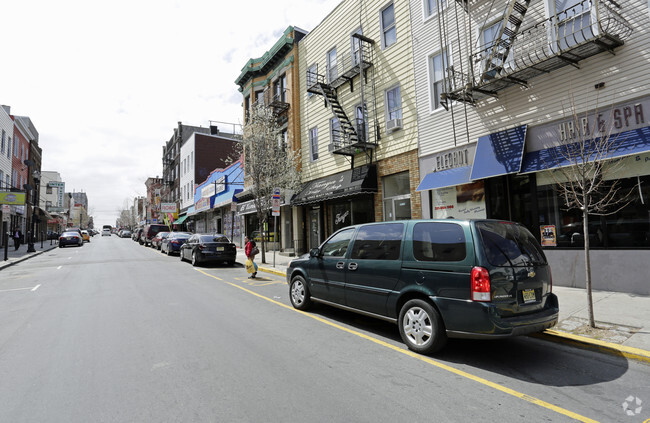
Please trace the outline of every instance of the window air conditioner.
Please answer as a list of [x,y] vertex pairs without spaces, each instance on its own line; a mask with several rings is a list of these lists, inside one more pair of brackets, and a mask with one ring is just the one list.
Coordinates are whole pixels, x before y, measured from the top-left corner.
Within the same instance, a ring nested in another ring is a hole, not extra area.
[[396,119],[388,120],[386,123],[386,131],[389,133],[397,130],[402,128],[402,119],[398,118],[394,118]]

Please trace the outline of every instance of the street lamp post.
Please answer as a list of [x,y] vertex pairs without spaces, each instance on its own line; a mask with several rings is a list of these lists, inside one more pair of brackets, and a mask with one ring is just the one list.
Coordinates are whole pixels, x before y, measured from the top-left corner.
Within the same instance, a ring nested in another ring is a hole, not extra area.
[[28,247],[27,252],[36,252],[34,245],[35,241],[36,227],[35,228],[36,218],[36,210],[38,195],[38,189],[37,180],[40,185],[40,173],[38,170],[34,170],[32,174],[32,179],[34,183],[34,187],[32,189],[32,210],[31,227],[31,231],[32,232],[28,231]]

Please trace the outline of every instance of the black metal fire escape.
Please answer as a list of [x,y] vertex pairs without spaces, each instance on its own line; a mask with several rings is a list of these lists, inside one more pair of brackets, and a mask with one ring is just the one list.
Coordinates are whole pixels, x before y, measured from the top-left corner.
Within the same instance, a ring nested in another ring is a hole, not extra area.
[[333,139],[329,147],[330,153],[350,156],[354,169],[354,157],[365,152],[368,163],[372,163],[373,152],[378,143],[372,141],[374,135],[367,130],[369,117],[351,119],[345,111],[339,99],[338,89],[347,84],[352,92],[354,91],[354,78],[360,74],[365,79],[360,82],[363,99],[364,82],[368,84],[368,72],[372,66],[371,47],[374,41],[360,34],[352,35],[358,40],[359,48],[358,52],[353,52],[350,58],[344,58],[336,69],[327,69],[328,77],[326,81],[325,75],[307,71],[307,89],[309,93],[320,95],[324,98],[325,104],[336,118],[340,127],[333,135]]
[[[450,100],[474,104],[478,101],[488,97],[497,97],[499,92],[514,85],[526,85],[530,79],[566,66],[578,67],[581,60],[607,51],[611,53],[618,47],[622,46],[632,31],[632,27],[621,14],[622,3],[609,0],[584,0],[564,10],[551,10],[551,18],[535,22],[524,20],[532,0],[508,0],[498,34],[486,45],[481,46],[478,51],[468,51],[470,70],[466,73],[459,72],[451,66],[447,69],[447,78],[441,100],[445,104]],[[472,13],[472,3],[468,0],[455,0],[468,14]],[[455,26],[452,31],[459,31]]]

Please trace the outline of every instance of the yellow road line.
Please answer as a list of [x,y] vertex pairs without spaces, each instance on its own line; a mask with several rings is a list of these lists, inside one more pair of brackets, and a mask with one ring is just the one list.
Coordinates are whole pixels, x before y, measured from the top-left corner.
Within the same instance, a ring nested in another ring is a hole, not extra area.
[[391,344],[327,320],[316,315],[304,312],[282,303],[264,296],[237,284],[220,279],[199,269],[194,269],[206,276],[221,280],[225,283],[257,297],[279,306],[311,318],[327,325],[367,340],[402,354],[406,355],[457,375],[471,380],[520,399],[566,416],[581,422],[597,423],[597,421],[570,411],[539,399],[532,397],[483,378],[452,367],[427,357],[406,349]]

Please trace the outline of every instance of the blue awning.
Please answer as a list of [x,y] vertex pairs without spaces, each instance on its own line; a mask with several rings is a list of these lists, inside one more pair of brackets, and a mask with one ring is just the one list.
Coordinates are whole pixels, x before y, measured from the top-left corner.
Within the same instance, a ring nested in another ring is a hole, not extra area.
[[446,170],[429,173],[423,179],[415,191],[421,191],[441,188],[465,184],[470,182],[470,178],[471,166],[466,166]]
[[[599,159],[603,160],[628,156],[650,151],[650,127],[642,128],[623,132],[616,134],[610,136],[615,144],[609,154],[597,156],[596,148],[586,147],[595,153],[591,154],[590,160]],[[556,146],[541,150],[526,153],[522,162],[521,173],[526,173],[537,172],[549,169],[568,166],[575,164],[575,160],[570,159],[571,155],[564,152],[573,147],[578,147],[579,142],[574,144]],[[598,144],[601,138],[597,138],[589,141],[594,144]]]
[[525,142],[526,128],[526,124],[518,127],[484,136],[478,139],[473,165],[470,178],[474,180],[503,175],[512,173],[516,173],[520,171]]

